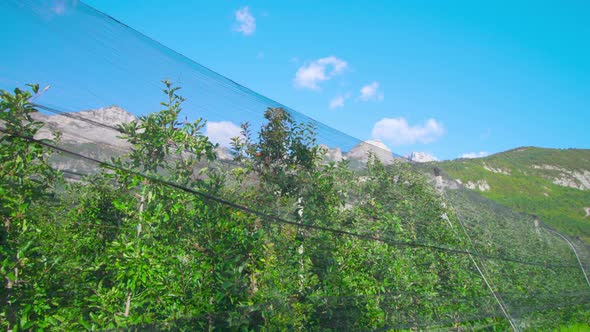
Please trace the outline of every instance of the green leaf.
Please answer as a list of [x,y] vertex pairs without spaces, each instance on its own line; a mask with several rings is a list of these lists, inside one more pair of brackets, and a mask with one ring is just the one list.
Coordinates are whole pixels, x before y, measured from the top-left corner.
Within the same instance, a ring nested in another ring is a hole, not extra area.
[[31,87],[32,91],[36,94],[38,93],[39,89],[39,84],[25,84],[30,87]]

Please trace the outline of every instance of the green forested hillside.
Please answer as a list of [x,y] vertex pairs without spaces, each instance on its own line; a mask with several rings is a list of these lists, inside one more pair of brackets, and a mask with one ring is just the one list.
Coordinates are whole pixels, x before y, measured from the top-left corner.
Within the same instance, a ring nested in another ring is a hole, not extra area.
[[582,237],[585,241],[590,241],[590,218],[584,208],[590,208],[590,150],[578,149],[551,149],[531,147],[522,147],[480,159],[461,159],[437,163],[451,177],[460,180],[463,184],[473,187],[484,196],[496,202],[519,211],[538,216],[544,222],[560,231],[570,235]]

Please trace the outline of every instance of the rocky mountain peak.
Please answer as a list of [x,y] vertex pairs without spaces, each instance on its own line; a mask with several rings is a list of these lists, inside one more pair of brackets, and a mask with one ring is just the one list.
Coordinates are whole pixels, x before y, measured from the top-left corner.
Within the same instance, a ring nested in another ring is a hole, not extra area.
[[95,144],[102,143],[121,148],[127,147],[127,142],[118,138],[119,133],[116,128],[118,125],[131,122],[137,119],[134,115],[117,106],[110,106],[92,110],[88,110],[77,112],[48,115],[37,113],[35,115],[36,120],[43,122],[47,124],[37,133],[36,138],[40,139],[45,138],[52,138],[55,132],[60,132],[62,136],[61,140],[65,142],[78,143],[91,143]]
[[376,158],[380,160],[383,164],[393,164],[394,158],[391,151],[384,143],[379,140],[368,140],[358,144],[349,151],[346,155],[347,159],[356,160],[365,163],[368,161],[370,153],[374,154]]
[[325,160],[330,161],[339,162],[343,160],[343,156],[342,152],[340,148],[330,148],[329,146],[324,144],[320,144],[320,148],[325,152],[324,156],[323,156]]
[[227,147],[221,146],[219,146],[215,148],[215,153],[218,159],[225,161],[230,161],[234,159],[234,155],[232,153],[231,149]]
[[408,159],[414,162],[428,162],[437,161],[438,159],[432,155],[425,152],[412,152],[405,157]]
[[132,114],[122,108],[118,106],[113,105],[113,106],[104,107],[92,110],[88,110],[82,111],[77,113],[78,116],[96,121],[109,126],[116,126],[124,123],[128,123],[136,120],[137,118]]

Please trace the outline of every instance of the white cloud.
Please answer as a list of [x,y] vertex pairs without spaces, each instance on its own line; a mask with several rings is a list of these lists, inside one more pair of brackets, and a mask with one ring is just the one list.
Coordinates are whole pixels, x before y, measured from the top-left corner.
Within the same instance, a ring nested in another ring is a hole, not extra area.
[[422,125],[409,126],[405,118],[399,117],[401,118],[383,118],[374,125],[372,132],[372,137],[386,142],[396,146],[417,143],[417,142],[425,144],[430,143],[442,136],[445,132],[444,128],[442,124],[431,118]]
[[483,151],[479,151],[481,152],[475,152],[465,153],[461,155],[460,154],[460,158],[469,158],[467,159],[480,158],[485,157],[489,155],[489,152]]
[[379,88],[379,83],[375,81],[371,83],[362,87],[360,90],[361,95],[358,98],[359,100],[364,101],[381,101],[385,98],[384,97],[383,93],[378,90]]
[[63,1],[57,1],[53,7],[52,6],[52,10],[55,14],[60,15],[64,14],[66,9],[65,4]]
[[348,93],[346,94],[337,96],[332,99],[329,104],[330,109],[334,109],[342,107],[344,107],[345,101],[350,98],[350,94]]
[[219,143],[220,146],[228,147],[230,146],[231,138],[241,135],[241,128],[232,122],[226,121],[215,122],[209,121],[211,122],[207,122],[205,133],[206,137],[207,135],[211,141],[215,143]]
[[327,57],[316,60],[302,66],[297,70],[294,81],[295,86],[301,88],[305,88],[313,90],[318,90],[319,88],[318,83],[328,80],[344,71],[348,67],[348,63],[334,56]]
[[76,7],[78,4],[78,0],[54,0],[50,3],[52,4],[51,10],[54,14],[59,15],[63,15],[69,10]]
[[235,12],[236,27],[235,30],[241,33],[246,36],[252,35],[256,29],[256,20],[252,15],[248,6],[247,6],[240,9]]
[[331,100],[329,104],[330,109],[336,109],[334,108],[344,107],[344,104],[345,100],[344,96],[337,96]]

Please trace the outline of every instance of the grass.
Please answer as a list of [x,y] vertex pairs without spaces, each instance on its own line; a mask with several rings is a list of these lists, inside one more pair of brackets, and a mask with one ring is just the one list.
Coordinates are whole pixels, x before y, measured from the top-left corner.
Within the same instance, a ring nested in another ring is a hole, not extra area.
[[570,325],[566,327],[562,327],[558,330],[561,332],[581,332],[590,331],[590,324],[586,324],[580,323],[578,324]]

